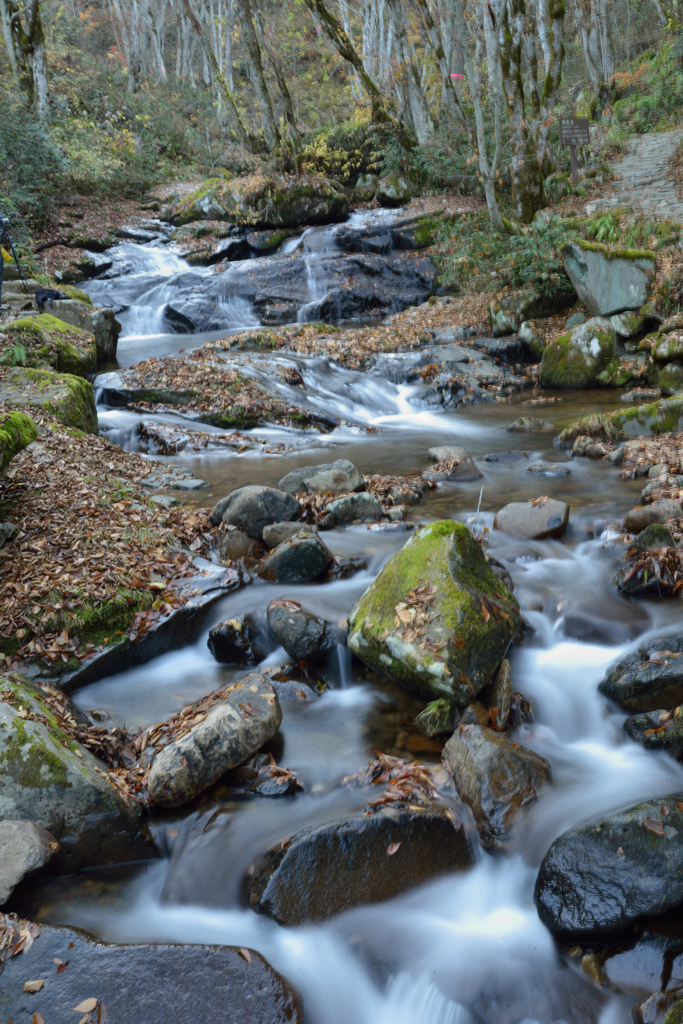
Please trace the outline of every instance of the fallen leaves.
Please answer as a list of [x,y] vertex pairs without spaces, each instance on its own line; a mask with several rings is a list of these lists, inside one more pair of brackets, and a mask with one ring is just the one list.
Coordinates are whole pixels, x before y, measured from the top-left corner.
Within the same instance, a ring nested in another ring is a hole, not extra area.
[[664,827],[661,822],[659,822],[649,817],[644,818],[642,823],[644,828],[653,834],[664,838],[666,835]]
[[248,963],[251,964],[252,960],[251,954],[249,950],[241,946],[238,950],[239,955]]
[[41,929],[39,924],[19,918],[13,913],[5,915],[0,913],[0,974],[1,974],[6,960],[18,955],[24,951],[30,949],[35,939],[39,938]]
[[391,856],[395,855],[398,851],[401,845],[400,841],[394,842],[389,844],[386,849],[386,855]]
[[355,786],[387,784],[382,797],[368,802],[366,814],[372,813],[376,808],[387,805],[404,804],[422,805],[427,803],[437,795],[437,785],[432,771],[427,765],[421,765],[416,761],[409,764],[401,759],[378,752],[378,760],[369,763],[365,771],[345,778],[343,784]]
[[24,982],[23,987],[23,991],[27,993],[38,993],[43,987],[45,983],[45,979],[40,979],[36,980],[31,980]]
[[541,496],[534,499],[530,500],[531,507],[542,507],[548,502],[549,498],[546,496]]

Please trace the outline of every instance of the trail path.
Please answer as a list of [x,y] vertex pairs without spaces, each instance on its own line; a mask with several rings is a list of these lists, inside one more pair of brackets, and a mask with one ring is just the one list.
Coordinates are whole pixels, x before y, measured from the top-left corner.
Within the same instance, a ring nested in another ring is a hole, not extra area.
[[676,184],[669,173],[668,161],[683,136],[683,127],[666,132],[645,134],[632,137],[627,144],[625,155],[613,164],[613,172],[617,180],[613,182],[610,196],[588,204],[587,212],[623,205],[628,205],[646,214],[683,220],[683,200],[677,193]]

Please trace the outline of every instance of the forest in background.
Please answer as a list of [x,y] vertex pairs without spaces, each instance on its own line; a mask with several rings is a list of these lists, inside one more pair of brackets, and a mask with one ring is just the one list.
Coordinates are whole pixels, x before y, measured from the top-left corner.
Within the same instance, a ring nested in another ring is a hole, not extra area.
[[416,194],[452,188],[486,197],[493,227],[513,234],[567,187],[568,151],[558,145],[557,114],[565,111],[587,116],[602,128],[581,161],[584,173],[600,174],[603,156],[618,151],[631,131],[644,132],[677,122],[683,98],[683,8],[662,0],[568,0],[463,0],[64,0],[0,0],[6,60],[0,61],[0,202],[21,242],[43,227],[57,203],[69,196],[140,197],[161,181],[244,174],[262,170],[317,171],[351,190],[366,173],[402,175]]

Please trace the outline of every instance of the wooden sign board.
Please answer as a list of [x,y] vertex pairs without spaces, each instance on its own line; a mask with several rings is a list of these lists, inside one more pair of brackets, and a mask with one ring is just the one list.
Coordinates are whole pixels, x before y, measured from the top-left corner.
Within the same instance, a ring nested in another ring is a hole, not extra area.
[[590,145],[589,123],[589,119],[568,116],[559,118],[560,138],[561,145],[577,146]]

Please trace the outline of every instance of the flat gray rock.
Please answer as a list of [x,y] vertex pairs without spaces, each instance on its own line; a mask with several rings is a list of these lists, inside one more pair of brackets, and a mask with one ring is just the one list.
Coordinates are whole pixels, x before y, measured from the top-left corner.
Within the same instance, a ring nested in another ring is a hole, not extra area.
[[569,241],[562,247],[565,269],[581,301],[592,314],[599,316],[609,316],[628,310],[638,310],[647,301],[656,269],[654,253],[635,257],[627,253],[607,253],[599,246],[580,245],[577,241]]
[[463,446],[449,445],[442,445],[428,449],[428,455],[437,464],[434,469],[425,471],[423,475],[426,479],[437,480],[443,479],[467,481],[481,478],[483,474],[477,467],[470,453]]
[[550,477],[562,477],[572,474],[571,468],[566,465],[560,464],[552,464],[541,462],[531,464],[527,468],[527,472],[531,472],[535,474]]
[[334,493],[352,491],[361,491],[364,487],[364,481],[357,468],[349,461],[345,459],[340,459],[332,463],[304,467],[290,472],[279,481],[280,490],[294,494],[300,492]]
[[530,501],[510,503],[498,512],[494,520],[494,527],[517,539],[543,539],[562,536],[566,529],[569,516],[569,507],[567,503],[551,499],[541,502],[537,499],[535,504]]
[[325,511],[333,516],[337,523],[347,523],[360,520],[365,522],[382,518],[382,509],[379,500],[373,495],[365,492],[355,494],[346,495],[329,503],[325,507]]
[[209,519],[212,525],[218,525],[222,522],[238,527],[250,537],[261,540],[265,526],[281,522],[291,521],[300,515],[301,507],[292,494],[274,488],[258,485],[248,485],[234,491],[216,504],[211,513]]
[[59,844],[53,835],[32,821],[21,820],[17,821],[5,820],[0,822],[0,906],[6,902],[14,889],[24,877],[46,865],[57,851]]

